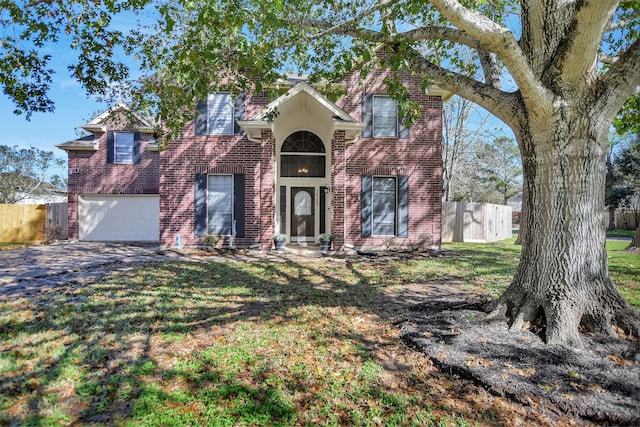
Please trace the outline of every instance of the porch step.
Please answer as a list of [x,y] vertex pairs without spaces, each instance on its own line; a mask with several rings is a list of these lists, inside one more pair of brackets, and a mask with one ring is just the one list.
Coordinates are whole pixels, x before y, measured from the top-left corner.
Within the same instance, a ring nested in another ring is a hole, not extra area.
[[324,256],[337,257],[343,257],[349,255],[355,255],[355,251],[334,251],[334,250],[322,252],[319,244],[312,244],[300,245],[296,243],[287,243],[284,251],[271,251],[272,254],[292,255],[295,256],[313,258],[319,258]]
[[319,245],[315,244],[300,245],[295,243],[288,243],[285,248],[285,252],[295,255],[302,256],[317,257],[321,257],[322,253]]

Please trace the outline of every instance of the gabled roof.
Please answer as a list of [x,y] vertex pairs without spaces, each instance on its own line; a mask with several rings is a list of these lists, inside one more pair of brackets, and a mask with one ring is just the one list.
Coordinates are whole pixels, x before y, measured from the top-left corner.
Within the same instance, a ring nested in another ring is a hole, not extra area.
[[94,134],[90,134],[80,138],[59,144],[54,145],[59,148],[67,151],[86,150],[93,151],[97,151],[98,149],[99,138],[96,138]]
[[[80,138],[55,145],[57,147],[66,151],[79,151],[83,150],[92,151],[97,151],[99,146],[99,138],[93,134],[97,132],[105,132],[108,119],[113,115],[121,111],[125,111],[127,115],[129,115],[137,122],[135,128],[142,132],[154,132],[154,124],[152,120],[136,112],[131,110],[127,104],[121,102],[106,110],[97,116],[88,123],[79,127],[92,133]],[[157,149],[157,145],[149,145],[150,150]]]
[[345,112],[323,95],[304,81],[300,81],[291,89],[258,112],[251,120],[264,120],[268,117],[270,112],[276,111],[294,98],[300,93],[305,92],[317,101],[328,110],[332,112],[334,117],[346,122],[355,122],[357,121]]
[[91,132],[103,132],[106,130],[105,125],[108,118],[119,111],[124,111],[132,116],[139,124],[138,129],[141,131],[146,131],[150,132],[153,131],[154,125],[153,121],[149,118],[135,111],[132,111],[126,103],[121,102],[111,107],[96,117],[88,123],[80,126],[81,128]]
[[325,96],[304,81],[300,81],[292,88],[284,94],[260,110],[258,113],[248,120],[238,122],[241,127],[246,131],[249,139],[258,142],[261,129],[270,129],[272,124],[274,115],[287,104],[299,96],[306,94],[316,101],[320,106],[330,112],[336,130],[345,130],[347,133],[347,139],[353,139],[361,132],[365,125],[359,122],[348,114]]

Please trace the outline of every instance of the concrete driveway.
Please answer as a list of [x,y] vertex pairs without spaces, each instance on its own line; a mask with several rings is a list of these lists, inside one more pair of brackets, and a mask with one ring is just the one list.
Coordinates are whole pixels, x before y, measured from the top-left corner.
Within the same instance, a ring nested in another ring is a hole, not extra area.
[[22,294],[28,294],[45,288],[63,284],[76,283],[85,283],[98,279],[119,266],[136,264],[144,262],[175,259],[160,251],[157,244],[129,244],[90,242],[62,242],[48,245],[35,245],[19,249],[0,251],[0,295],[15,296]]
[[160,250],[158,244],[137,244],[90,242],[64,242],[47,245],[35,245],[17,249],[0,251],[0,297],[16,297],[29,295],[41,290],[67,285],[82,285],[98,281],[112,271],[133,268],[145,262],[161,261],[202,261],[283,262],[289,260],[299,262],[322,259],[319,250],[312,250],[288,248],[286,252],[243,251],[236,254],[200,256],[193,256],[173,250]]

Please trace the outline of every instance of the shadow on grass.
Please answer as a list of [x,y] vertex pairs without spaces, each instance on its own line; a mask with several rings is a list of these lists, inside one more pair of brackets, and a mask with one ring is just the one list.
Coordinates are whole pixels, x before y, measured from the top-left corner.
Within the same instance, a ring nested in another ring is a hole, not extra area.
[[[144,424],[165,425],[205,424],[224,419],[246,424],[294,424],[315,419],[339,422],[375,415],[372,408],[360,413],[351,407],[373,399],[389,400],[386,411],[401,416],[407,402],[401,399],[395,403],[393,396],[376,378],[368,380],[362,372],[367,361],[375,359],[374,349],[383,344],[366,327],[371,318],[389,323],[406,305],[442,295],[443,287],[430,286],[424,277],[418,277],[404,264],[372,265],[368,263],[348,263],[345,267],[327,268],[319,264],[202,262],[150,264],[136,270],[114,273],[102,281],[79,289],[70,288],[40,293],[3,308],[0,335],[4,343],[0,374],[1,424],[120,424],[132,419]],[[476,269],[492,269],[495,275],[508,275],[513,268],[506,259],[488,261],[480,248],[463,252],[468,268],[462,275],[445,272],[440,280],[468,281],[477,276]],[[321,366],[328,363],[344,363],[339,378],[330,383]],[[408,300],[406,292],[389,292],[406,283],[419,283]],[[453,286],[444,290],[450,297],[463,298],[467,291]],[[313,413],[306,418],[296,419],[304,407]],[[332,392],[341,403],[328,404]],[[324,349],[318,354],[305,355],[312,348]],[[354,401],[344,402],[350,392]],[[426,385],[421,399],[427,398]],[[353,372],[347,366],[359,365]]]

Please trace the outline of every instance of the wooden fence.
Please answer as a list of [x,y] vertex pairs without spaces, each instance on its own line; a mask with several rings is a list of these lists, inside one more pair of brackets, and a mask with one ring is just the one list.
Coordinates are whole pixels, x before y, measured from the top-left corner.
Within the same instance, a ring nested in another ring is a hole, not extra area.
[[442,242],[487,242],[505,239],[512,237],[512,208],[509,206],[483,203],[444,202],[442,218]]
[[49,239],[65,240],[68,239],[68,203],[46,203],[46,231]]
[[0,242],[33,242],[44,241],[48,238],[63,239],[68,239],[67,210],[67,203],[53,203],[51,204],[26,204],[22,205],[14,204],[0,204]]
[[621,230],[635,230],[638,226],[639,221],[640,223],[640,210],[628,209],[617,209],[615,212],[615,228]]

